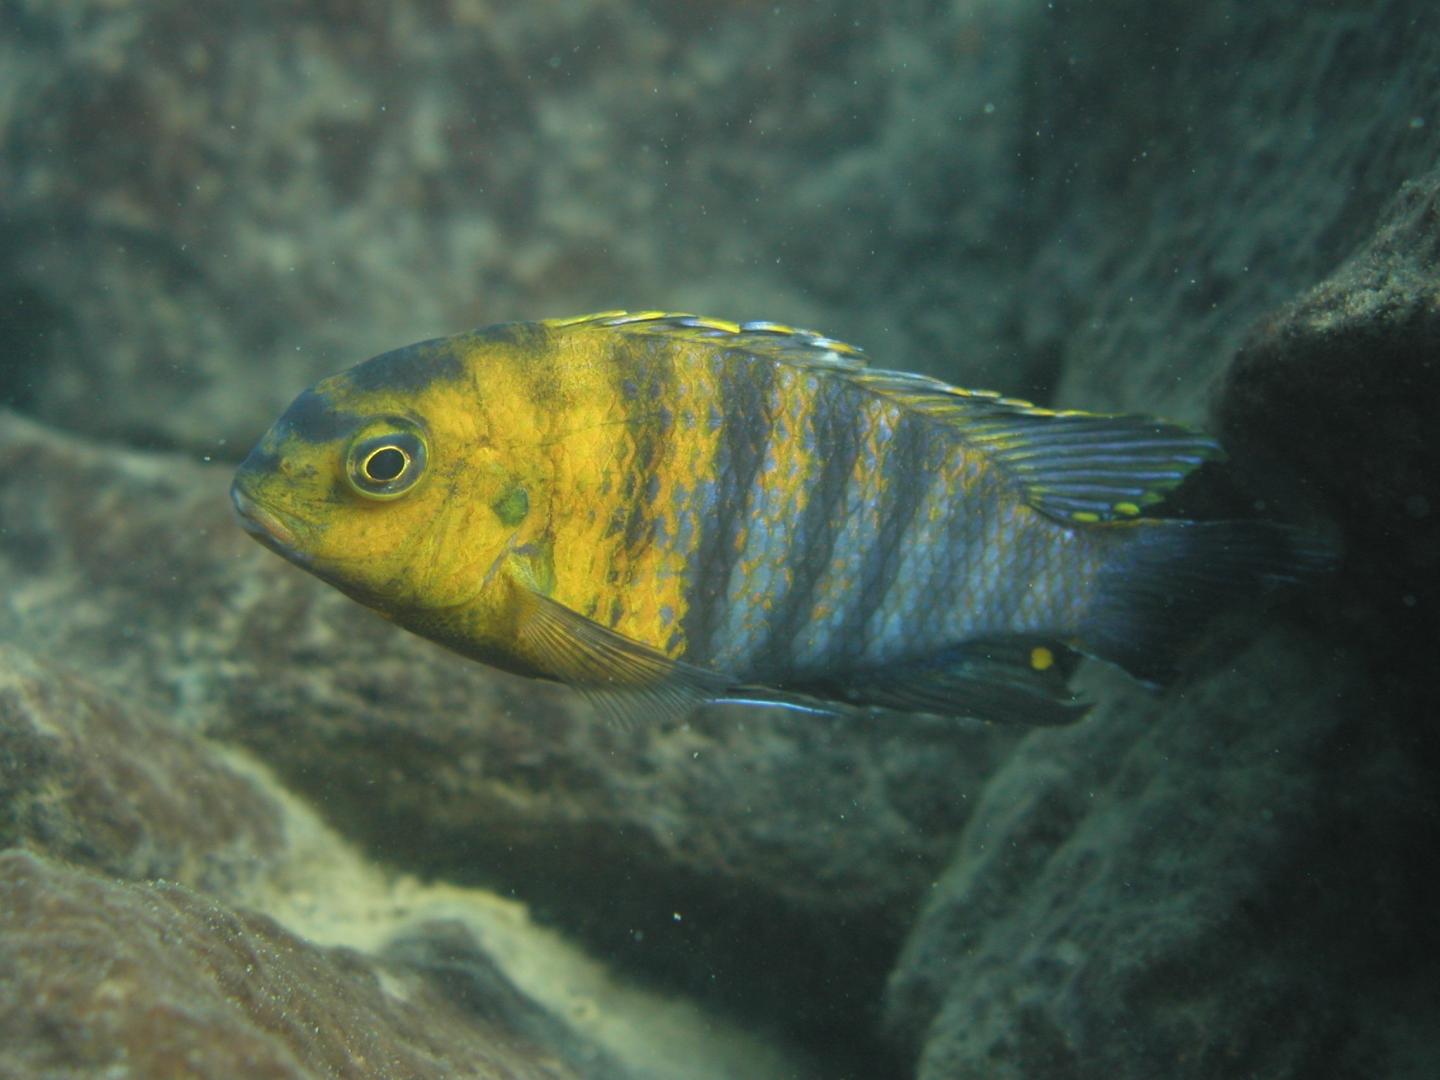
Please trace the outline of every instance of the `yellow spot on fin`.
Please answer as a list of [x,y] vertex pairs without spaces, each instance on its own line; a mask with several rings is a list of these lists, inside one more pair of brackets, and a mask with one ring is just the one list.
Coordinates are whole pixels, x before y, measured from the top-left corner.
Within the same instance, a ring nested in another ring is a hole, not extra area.
[[847,709],[870,707],[1018,724],[1055,725],[1070,723],[1082,716],[1089,706],[1075,698],[1065,679],[1075,655],[1059,644],[1042,645],[1033,638],[979,639],[920,661],[839,672],[822,687],[797,686],[785,691],[817,697]]
[[1167,421],[1144,416],[1095,414],[1070,411],[1049,413],[1002,399],[952,399],[953,422],[967,440],[979,446],[1023,488],[1027,502],[1058,520],[1089,524],[1141,516],[1143,508],[1156,504],[1204,462],[1224,456],[1218,444],[1207,435]]

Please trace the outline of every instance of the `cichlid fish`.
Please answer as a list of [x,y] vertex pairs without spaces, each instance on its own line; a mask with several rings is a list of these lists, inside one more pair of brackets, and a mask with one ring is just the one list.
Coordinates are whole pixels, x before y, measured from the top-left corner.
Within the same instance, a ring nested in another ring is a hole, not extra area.
[[1065,680],[1078,652],[1112,662],[1146,683],[1165,680],[1195,627],[1223,604],[1267,584],[1297,580],[1323,569],[1330,555],[1300,531],[1270,522],[1173,520],[1151,516],[1152,506],[1220,448],[1206,435],[1150,417],[1057,411],[911,374],[866,368],[858,348],[768,321],[741,324],[686,315],[612,312],[576,318],[500,325],[385,353],[303,391],[238,468],[231,495],[244,526],[265,545],[409,630],[498,668],[576,686],[618,717],[681,713],[709,701],[775,704],[825,712],[865,707],[1036,724],[1066,723],[1084,712]]

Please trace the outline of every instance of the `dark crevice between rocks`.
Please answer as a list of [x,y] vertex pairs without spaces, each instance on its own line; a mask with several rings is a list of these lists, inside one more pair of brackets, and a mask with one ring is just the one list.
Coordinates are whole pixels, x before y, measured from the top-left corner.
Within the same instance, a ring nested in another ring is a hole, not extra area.
[[[1256,482],[1279,502],[1303,501],[1323,511],[1337,524],[1344,553],[1340,573],[1311,616],[1347,648],[1366,658],[1380,693],[1419,694],[1433,671],[1434,644],[1440,637],[1440,449],[1433,434],[1440,393],[1440,312],[1420,308],[1380,324],[1368,320],[1305,336],[1292,332],[1267,333],[1240,355],[1229,377],[1219,419],[1233,453],[1253,462]],[[1432,764],[1440,763],[1440,743],[1427,723],[1415,732]],[[1419,707],[1397,713],[1417,721],[1430,713]]]
[[4,355],[0,360],[0,405],[27,414],[33,414],[40,395],[51,347],[50,343],[66,326],[65,312],[41,291],[17,280],[0,282],[0,341],[6,342]]

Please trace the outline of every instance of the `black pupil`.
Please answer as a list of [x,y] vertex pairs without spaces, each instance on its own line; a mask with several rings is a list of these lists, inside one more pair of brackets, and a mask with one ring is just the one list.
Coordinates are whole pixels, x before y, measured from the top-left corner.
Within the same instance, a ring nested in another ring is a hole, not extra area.
[[393,447],[387,447],[376,451],[366,460],[364,469],[367,479],[377,482],[386,482],[396,479],[404,470],[406,463],[406,456],[399,450]]

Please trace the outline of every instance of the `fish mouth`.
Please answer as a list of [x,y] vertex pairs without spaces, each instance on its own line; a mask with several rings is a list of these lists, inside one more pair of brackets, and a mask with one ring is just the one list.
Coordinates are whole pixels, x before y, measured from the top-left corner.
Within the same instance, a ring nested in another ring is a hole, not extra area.
[[230,494],[233,507],[241,525],[251,536],[287,559],[298,562],[304,561],[299,551],[299,543],[296,526],[292,522],[288,522],[278,513],[264,507],[246,493],[237,482],[232,485]]

